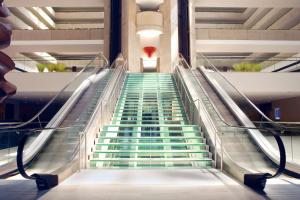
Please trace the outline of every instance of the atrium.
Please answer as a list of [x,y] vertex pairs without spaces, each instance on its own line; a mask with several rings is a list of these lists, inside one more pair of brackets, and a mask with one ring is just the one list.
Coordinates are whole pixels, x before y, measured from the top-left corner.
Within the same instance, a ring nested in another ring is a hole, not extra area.
[[22,0],[0,0],[0,195],[3,200],[18,199],[72,200],[83,199],[151,199],[164,200],[228,199],[238,200],[245,199],[300,200],[300,0]]

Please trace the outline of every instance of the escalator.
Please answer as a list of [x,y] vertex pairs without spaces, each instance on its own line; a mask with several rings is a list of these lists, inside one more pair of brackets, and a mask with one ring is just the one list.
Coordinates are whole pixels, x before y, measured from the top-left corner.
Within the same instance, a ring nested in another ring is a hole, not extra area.
[[[257,147],[253,142],[251,136],[247,132],[247,130],[239,130],[237,133],[237,130],[226,130],[228,129],[224,123],[224,121],[232,125],[237,126],[243,126],[235,117],[219,97],[212,87],[207,81],[201,71],[198,69],[194,71],[197,78],[203,87],[204,91],[202,91],[199,87],[197,91],[201,96],[203,101],[205,102],[207,110],[212,117],[216,124],[224,133],[222,137],[223,146],[231,156],[233,160],[240,164],[243,167],[247,169],[254,169],[258,172],[275,172],[276,168],[271,162],[268,162],[268,158],[259,151]],[[208,97],[202,93],[205,92],[208,96]]]
[[[196,120],[203,128],[207,139],[212,151],[216,163],[230,174],[242,182],[244,182],[248,174],[255,173],[261,177],[265,176],[266,179],[278,176],[283,172],[293,177],[299,178],[300,167],[298,163],[288,160],[284,166],[285,156],[284,145],[281,139],[279,139],[282,132],[293,131],[295,132],[299,130],[295,127],[287,126],[273,122],[269,119],[248,99],[238,91],[230,84],[219,73],[211,63],[204,65],[196,69],[191,69],[184,59],[180,57],[178,67],[177,65],[175,72],[177,78],[187,91],[185,96],[189,96],[193,100],[186,103],[187,106],[193,106],[192,116],[196,115]],[[258,125],[250,119],[249,111],[255,112],[268,123],[268,127],[261,127],[262,122]],[[277,146],[272,146],[265,135],[272,136],[279,140],[279,151]],[[227,94],[228,90],[231,95]],[[240,99],[247,99],[243,101]]]
[[[17,126],[1,127],[0,134],[7,133],[19,133],[23,138],[25,143],[24,152],[20,162],[26,167],[26,171],[31,174],[34,173],[53,174],[58,175],[58,178],[62,180],[74,172],[78,167],[78,158],[80,142],[80,134],[85,131],[87,127],[94,118],[95,113],[102,98],[106,93],[110,84],[114,82],[116,77],[122,72],[124,63],[120,63],[114,62],[110,67],[104,56],[100,55],[93,60],[68,84],[40,111],[30,120]],[[1,156],[0,174],[3,178],[13,176],[17,171],[16,153],[17,149],[14,145],[1,152],[5,156]],[[57,109],[58,110],[54,117],[49,121],[45,127],[35,128],[28,128],[34,123],[39,122],[41,117],[54,109],[52,105],[66,95],[69,91],[73,91],[71,96],[67,100],[62,107]],[[24,177],[34,179],[34,177],[21,173]]]

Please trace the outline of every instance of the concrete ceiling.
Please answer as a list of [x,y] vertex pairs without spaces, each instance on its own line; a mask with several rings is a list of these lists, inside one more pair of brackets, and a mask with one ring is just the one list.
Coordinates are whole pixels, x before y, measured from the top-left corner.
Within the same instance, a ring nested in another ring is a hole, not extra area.
[[237,57],[240,53],[245,53],[249,56],[241,56],[240,59],[235,59],[236,62],[231,62],[219,60],[215,62],[217,66],[222,67],[230,68],[232,64],[244,61],[256,61],[266,68],[274,64],[274,60],[278,61],[280,59],[284,60],[300,53],[300,39],[299,35],[300,27],[300,0],[255,0],[251,1],[229,0],[225,1],[213,0],[194,0],[196,38],[197,42],[197,52],[212,56],[218,56],[226,54]]
[[[234,60],[238,62],[249,60],[258,60],[265,67],[273,66],[279,58],[283,59],[287,59],[300,53],[299,37],[300,25],[300,0],[255,0],[251,1],[231,0],[222,1],[218,0],[194,0],[196,40],[196,51],[212,56],[228,55],[235,56],[242,54],[247,55]],[[27,35],[32,35],[40,44],[34,43],[28,45],[28,38],[14,37],[11,48],[6,51],[12,55],[15,53],[26,53],[38,50],[53,54],[61,54],[68,53],[71,57],[73,52],[75,54],[94,54],[102,50],[104,35],[94,38],[87,34],[88,30],[102,30],[104,26],[104,0],[28,0],[24,1],[16,0],[8,0],[4,2],[12,11],[10,18],[0,20],[12,24],[15,30],[32,30],[32,33],[21,33]],[[140,7],[145,10],[157,9],[164,0],[136,0]],[[81,30],[80,34],[85,37],[78,38],[75,32],[62,34],[61,38],[59,38],[60,45],[54,41],[55,45],[47,45],[56,38],[51,38],[52,30],[67,30],[74,31]],[[223,67],[231,67],[234,62],[218,62],[218,66]],[[67,45],[73,40],[76,40],[73,47]],[[46,38],[39,38],[39,34]],[[33,31],[41,31],[43,32],[37,33]],[[99,45],[95,44],[100,40]],[[48,47],[41,47],[45,44]]]
[[[30,55],[40,56],[47,55],[47,56],[64,54],[75,60],[78,55],[95,55],[103,50],[104,36],[103,37],[104,19],[104,0],[28,0],[24,1],[16,0],[8,0],[4,2],[9,8],[12,15],[1,21],[13,25],[13,39],[10,47],[4,51],[12,57],[16,57],[31,60]],[[46,60],[41,57],[39,60]],[[30,67],[36,68],[34,65]],[[32,62],[26,62],[26,64]]]

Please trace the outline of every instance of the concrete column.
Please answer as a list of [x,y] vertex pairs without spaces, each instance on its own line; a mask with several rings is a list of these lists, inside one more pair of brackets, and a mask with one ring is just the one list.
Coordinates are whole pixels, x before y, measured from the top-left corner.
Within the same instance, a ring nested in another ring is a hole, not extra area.
[[173,0],[167,0],[160,6],[160,10],[162,13],[164,17],[164,24],[163,33],[160,38],[161,49],[160,54],[160,72],[172,72],[173,70],[173,66],[177,58],[178,54],[178,8],[177,1]]
[[191,66],[194,67],[198,67],[196,66],[197,62],[197,58],[196,43],[196,30],[195,7],[195,2],[194,0],[190,0],[189,3],[189,18],[190,36],[190,50]]
[[137,5],[135,0],[122,0],[122,52],[125,59],[127,59],[128,63],[128,70],[131,72],[141,72],[140,65],[140,58],[139,53],[140,51],[139,38],[136,32],[136,21]]
[[109,59],[110,45],[110,4],[111,0],[104,0],[104,37],[103,52],[104,56],[108,59]]

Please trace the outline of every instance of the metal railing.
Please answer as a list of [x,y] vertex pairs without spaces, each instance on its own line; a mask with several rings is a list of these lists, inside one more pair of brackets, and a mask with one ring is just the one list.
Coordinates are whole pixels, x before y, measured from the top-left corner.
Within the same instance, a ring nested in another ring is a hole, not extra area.
[[[73,106],[88,87],[92,80],[87,80],[94,76],[108,66],[107,59],[101,54],[95,58],[70,81],[63,88],[60,92],[56,95],[36,114],[32,118],[25,122],[15,125],[1,126],[0,129],[1,138],[1,142],[6,143],[4,147],[0,152],[1,152],[0,168],[1,174],[8,173],[16,169],[16,161],[14,158],[14,156],[17,152],[16,144],[11,144],[15,138],[10,139],[11,135],[16,135],[16,137],[20,138],[20,133],[26,132],[27,135],[29,135],[29,139],[26,144],[25,149],[24,159],[24,163],[27,164],[38,151],[55,130],[59,130],[64,128],[64,126],[61,122],[68,112]],[[45,115],[49,112],[53,112],[53,111],[57,112],[55,116],[48,122],[46,128],[45,125],[47,123],[42,124],[43,120],[42,121],[41,116]],[[61,98],[65,99],[65,93],[69,92],[73,93],[67,101],[61,108],[54,105],[56,102],[61,100]],[[31,131],[32,127],[36,127],[42,131],[38,134],[37,131]],[[78,122],[74,122],[73,127],[75,127]]]
[[[235,109],[231,109],[231,112],[235,113],[239,117],[239,113],[241,113],[240,107],[248,111],[248,115],[251,111],[253,113],[257,113],[263,121],[258,121],[242,120],[245,126],[236,126],[229,123],[223,119],[221,115],[217,112],[218,115],[224,124],[224,128],[229,127],[241,129],[244,129],[250,132],[256,132],[254,138],[259,144],[263,151],[267,154],[269,158],[272,158],[273,162],[278,162],[279,157],[276,158],[278,154],[275,149],[276,149],[276,142],[272,139],[271,139],[275,131],[276,135],[286,138],[283,141],[287,153],[287,162],[286,171],[294,176],[299,177],[300,169],[299,165],[300,161],[300,155],[296,157],[297,153],[295,147],[297,144],[297,140],[293,136],[297,135],[300,136],[300,126],[299,122],[277,122],[272,120],[267,116],[245,95],[228,80],[209,60],[202,55],[205,62],[204,66],[209,69],[214,73],[205,72],[202,68],[201,73],[210,81],[210,74],[215,75],[211,77],[215,79],[209,83],[216,86],[213,87],[219,86],[219,90],[224,90],[223,94],[228,97],[223,99],[226,104],[229,105],[228,100],[235,105]],[[214,103],[206,92],[204,92],[207,97],[214,108],[214,110],[218,111]],[[266,145],[268,150],[264,150],[261,145]],[[222,83],[222,88],[215,83],[219,81],[221,85]],[[242,113],[244,116],[244,118],[248,118],[247,113]],[[227,91],[234,94],[228,95]],[[202,86],[197,79],[199,86],[202,87]],[[192,72],[194,77],[196,75]]]
[[117,103],[126,75],[127,62],[121,54],[110,67],[115,70],[114,71],[103,93],[101,98],[99,100],[97,107],[94,112],[91,119],[92,119],[86,127],[84,131],[80,133],[79,154],[80,169],[84,169],[88,168],[88,162],[89,156],[92,152],[91,151],[94,145],[94,141],[97,137],[100,130],[106,125],[110,123],[112,115],[113,115],[116,103]]
[[[237,71],[241,71],[246,70],[244,71],[251,70],[251,69],[243,69],[242,65],[240,64],[249,64],[256,67],[257,68],[252,68],[252,70],[256,71],[257,70],[261,70],[261,72],[292,72],[299,71],[300,67],[300,60],[299,55],[289,56],[291,57],[277,56],[272,57],[268,56],[252,56],[247,54],[245,55],[205,55],[205,57],[209,60],[216,66],[220,67],[221,72],[222,71],[235,71],[235,66]],[[201,59],[203,55],[200,54]]]
[[[192,103],[194,107],[191,114],[189,114],[191,120],[192,118],[192,122],[195,123],[195,113],[198,117],[198,123],[202,127],[210,127],[214,135],[210,135],[211,141],[211,146],[213,147],[212,152],[213,150],[215,162],[217,168],[217,163],[220,163],[220,169],[223,170],[224,160],[224,154],[226,155],[227,164],[230,163],[235,166],[235,168],[239,169],[241,172],[244,171],[244,175],[249,174],[248,170],[240,166],[236,163],[234,161],[226,152],[224,152],[224,148],[222,140],[223,136],[223,132],[215,125],[215,123],[206,109],[201,99],[191,100],[191,97],[182,97],[185,107],[190,107]],[[272,176],[269,174],[265,174],[264,179],[275,177],[279,175],[283,172],[285,164],[285,152],[283,144],[279,136],[276,133],[274,136],[279,145],[280,153],[280,164],[277,172]],[[184,83],[182,79],[182,75],[180,67],[183,61],[185,67],[190,69],[190,67],[183,58],[179,58],[178,66],[175,70],[175,74],[180,77],[181,83],[184,87]],[[269,129],[262,129],[254,127],[236,126],[230,126],[232,127],[245,130],[252,129],[261,130],[265,131]],[[181,89],[179,89],[182,96],[189,96],[189,94],[186,94],[188,90],[186,86],[183,94]],[[202,86],[199,82],[194,74],[191,74],[197,81],[203,91],[205,91]],[[222,117],[215,107],[214,108],[216,111],[217,115],[220,115],[220,119],[224,121],[226,125],[227,124]],[[238,176],[237,178],[242,181],[244,177],[241,177],[241,174],[237,175],[233,173],[234,176]],[[195,109],[196,106],[193,104],[198,101],[198,109]],[[218,153],[220,156],[220,162],[218,162]],[[227,171],[231,171],[228,165],[227,167]],[[183,99],[189,99],[188,103]],[[191,111],[191,109],[187,109],[187,113]],[[210,101],[211,101],[208,95],[205,93]],[[213,101],[212,104],[213,106]],[[218,148],[219,145],[219,150]]]
[[[191,124],[196,124],[203,128],[204,124],[200,116],[199,110],[201,106],[201,103],[199,98],[194,100],[191,96],[187,87],[184,82],[182,75],[180,71],[179,66],[178,66],[176,67],[175,68],[174,75],[177,87],[178,90],[184,106],[186,113]],[[209,115],[204,108],[203,110],[205,115],[208,122],[214,131],[214,138],[213,147],[214,147],[213,151],[215,167],[217,168],[219,167],[223,172],[223,147],[222,140],[218,141],[217,140],[217,135],[220,133],[210,117],[209,116]],[[217,150],[219,146],[219,148],[221,153],[220,160],[219,162],[220,166],[217,166],[218,161]]]

